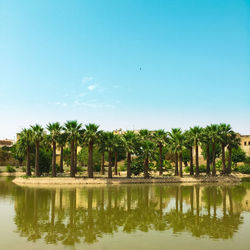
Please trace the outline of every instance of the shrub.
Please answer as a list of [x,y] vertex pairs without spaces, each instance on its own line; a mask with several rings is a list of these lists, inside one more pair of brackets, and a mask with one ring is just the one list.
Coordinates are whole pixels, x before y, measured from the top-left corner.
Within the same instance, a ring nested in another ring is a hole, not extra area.
[[125,165],[121,165],[120,167],[119,165],[119,171],[126,171],[126,169],[127,169]]
[[[199,165],[199,172],[202,173],[206,173],[206,166],[204,165]],[[184,168],[184,172],[186,173],[190,173],[190,166],[188,166]],[[195,173],[196,166],[193,166],[194,172]]]
[[77,172],[83,172],[83,168],[80,166],[75,167],[77,168]]
[[244,163],[249,164],[250,164],[250,156],[249,156],[247,157],[246,158],[244,162]]
[[6,170],[8,173],[12,173],[16,172],[15,168],[11,166],[7,166],[6,169]]
[[24,166],[22,166],[22,172],[26,172],[26,167]]
[[239,166],[235,168],[235,171],[245,174],[250,174],[250,165],[246,164]]
[[94,167],[94,171],[96,172],[100,172],[101,171],[101,167],[100,164],[95,164]]
[[221,170],[222,166],[222,160],[218,160],[217,162],[216,160],[216,170],[219,171]]

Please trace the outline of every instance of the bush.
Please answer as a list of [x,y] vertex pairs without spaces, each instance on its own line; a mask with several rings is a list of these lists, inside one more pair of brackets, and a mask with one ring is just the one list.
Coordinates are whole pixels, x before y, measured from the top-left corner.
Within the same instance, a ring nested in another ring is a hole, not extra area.
[[246,157],[246,158],[244,162],[246,164],[250,164],[250,156]]
[[119,171],[126,171],[126,169],[127,169],[125,165],[122,165],[118,167]]
[[101,166],[98,164],[97,166],[95,163],[94,168],[95,173],[96,172],[100,172],[101,170]]
[[216,169],[217,171],[221,171],[222,167],[222,160],[218,160],[217,162],[216,160]]
[[6,169],[6,170],[8,173],[12,173],[16,172],[15,168],[11,166],[7,166]]
[[[202,173],[206,173],[206,166],[204,165],[199,165],[199,172]],[[190,173],[190,166],[188,166],[184,168],[184,172],[186,173]],[[194,174],[195,172],[196,166],[193,166]]]
[[83,168],[80,166],[75,167],[77,168],[77,172],[83,172]]
[[244,165],[242,165],[235,168],[235,171],[245,174],[250,174],[250,165],[246,164]]
[[24,165],[22,168],[22,172],[26,172],[26,167]]

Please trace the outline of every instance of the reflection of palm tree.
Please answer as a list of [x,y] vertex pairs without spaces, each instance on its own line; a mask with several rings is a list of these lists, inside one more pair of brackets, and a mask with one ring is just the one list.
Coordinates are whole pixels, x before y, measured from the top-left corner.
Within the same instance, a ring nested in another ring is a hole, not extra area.
[[[35,241],[39,239],[43,239],[48,243],[55,244],[60,242],[65,245],[69,245],[74,247],[76,243],[83,242],[90,244],[94,243],[104,235],[109,234],[113,234],[120,230],[127,233],[131,233],[138,230],[145,232],[151,230],[162,231],[168,229],[172,229],[174,233],[185,232],[189,232],[196,237],[207,236],[220,239],[227,239],[232,237],[242,222],[242,219],[239,212],[234,212],[233,207],[244,197],[240,196],[239,201],[235,198],[239,192],[245,193],[245,188],[239,189],[242,185],[231,187],[227,186],[223,187],[210,185],[204,187],[199,185],[193,186],[183,186],[179,185],[165,186],[136,185],[134,186],[111,186],[104,188],[72,188],[65,190],[48,189],[16,188],[15,205],[15,222],[19,233],[30,241]],[[166,201],[171,199],[175,200],[175,208],[166,211]],[[202,203],[207,209],[207,214],[201,213]],[[210,215],[210,207],[213,207],[213,216]],[[229,202],[227,209],[225,201],[227,198]],[[219,211],[223,211],[222,215],[218,216]]]

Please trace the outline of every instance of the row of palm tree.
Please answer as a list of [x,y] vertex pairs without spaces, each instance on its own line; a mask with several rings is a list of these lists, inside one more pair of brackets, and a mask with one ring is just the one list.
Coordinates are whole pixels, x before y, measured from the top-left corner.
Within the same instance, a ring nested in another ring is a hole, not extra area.
[[[39,149],[41,144],[45,144],[52,148],[52,177],[56,177],[57,173],[56,166],[56,149],[60,147],[60,164],[59,171],[63,173],[63,152],[66,145],[70,148],[71,159],[70,170],[70,176],[75,177],[77,170],[77,146],[88,146],[88,178],[94,178],[93,159],[93,154],[94,148],[97,148],[101,154],[101,174],[105,174],[104,161],[105,163],[104,153],[108,152],[108,177],[112,179],[112,168],[114,165],[114,174],[118,174],[117,165],[118,167],[118,152],[122,148],[126,153],[127,178],[131,178],[132,173],[131,168],[132,158],[141,157],[143,160],[144,177],[149,178],[149,165],[153,160],[156,150],[158,151],[158,163],[159,175],[163,175],[163,165],[164,153],[166,150],[174,155],[175,169],[175,175],[183,176],[183,154],[184,150],[188,150],[190,157],[190,175],[194,175],[199,176],[199,153],[200,145],[204,145],[206,149],[206,174],[216,176],[216,154],[215,150],[216,144],[220,144],[221,149],[222,167],[221,174],[230,174],[232,165],[232,149],[239,146],[240,140],[229,124],[213,124],[204,128],[196,126],[184,132],[178,128],[174,128],[169,132],[163,130],[151,131],[143,129],[136,133],[133,131],[127,131],[123,134],[115,134],[112,132],[105,132],[99,129],[98,125],[91,123],[83,127],[83,125],[75,121],[67,121],[62,127],[58,122],[50,123],[46,126],[46,130],[41,126],[37,124],[21,131],[20,138],[17,143],[26,150],[26,175],[31,177],[31,168],[30,157],[31,147],[35,146],[35,176],[40,176],[41,174],[39,163]],[[193,149],[195,149],[195,170],[193,162]],[[225,149],[227,149],[228,153],[227,166],[226,164]],[[212,162],[210,155],[210,148],[212,148]],[[212,164],[212,172],[210,168],[211,162]]]

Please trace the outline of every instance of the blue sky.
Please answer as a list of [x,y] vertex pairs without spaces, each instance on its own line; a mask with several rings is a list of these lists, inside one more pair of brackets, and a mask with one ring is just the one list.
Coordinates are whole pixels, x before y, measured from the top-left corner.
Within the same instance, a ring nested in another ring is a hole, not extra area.
[[145,128],[152,129],[178,127],[185,129],[197,124],[202,126],[212,123],[226,122],[231,124],[236,131],[250,135],[250,0],[213,0],[207,1],[181,0],[177,1],[171,0],[105,0],[54,1],[47,0],[27,1],[0,0],[0,138],[13,138],[16,132],[30,124],[39,123],[44,125],[48,122],[76,119],[84,124],[94,122],[101,125],[101,129],[134,129]]

